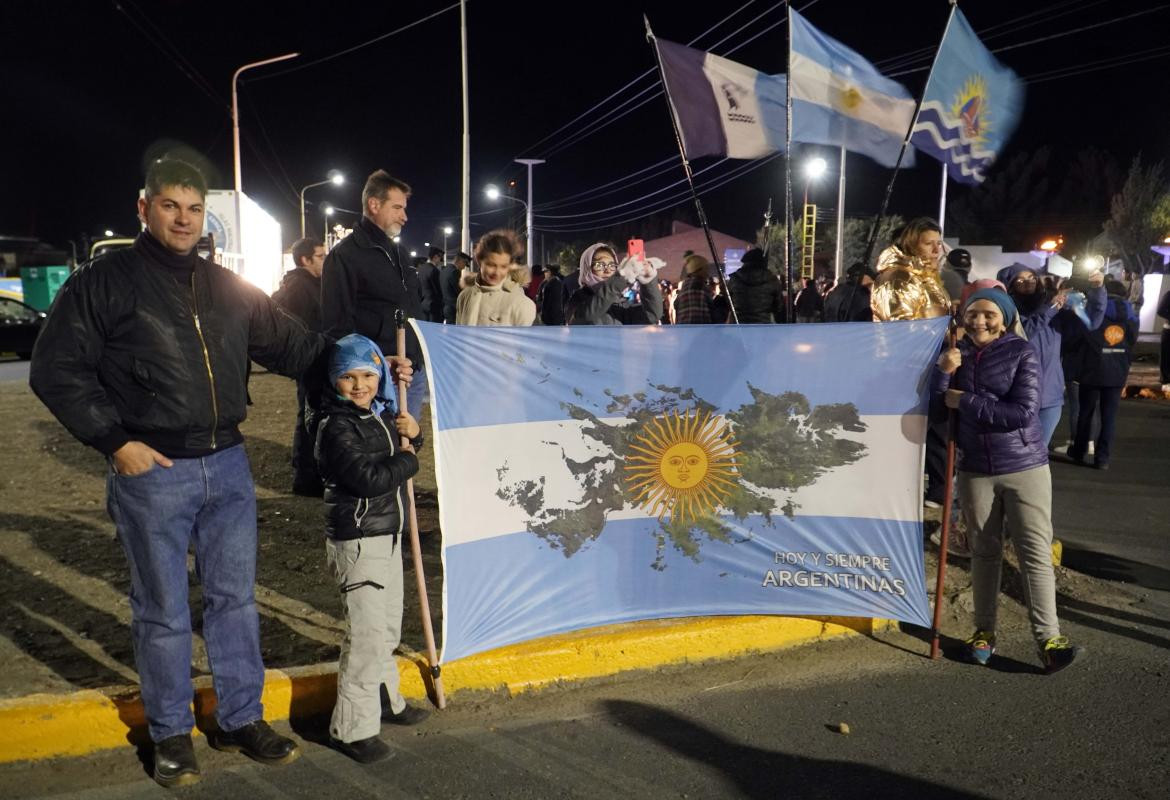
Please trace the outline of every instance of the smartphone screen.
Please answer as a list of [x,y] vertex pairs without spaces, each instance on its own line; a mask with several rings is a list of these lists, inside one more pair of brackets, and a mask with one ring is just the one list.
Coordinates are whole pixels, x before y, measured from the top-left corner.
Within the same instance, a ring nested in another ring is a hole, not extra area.
[[628,240],[627,254],[629,258],[638,257],[644,257],[644,240],[639,238]]

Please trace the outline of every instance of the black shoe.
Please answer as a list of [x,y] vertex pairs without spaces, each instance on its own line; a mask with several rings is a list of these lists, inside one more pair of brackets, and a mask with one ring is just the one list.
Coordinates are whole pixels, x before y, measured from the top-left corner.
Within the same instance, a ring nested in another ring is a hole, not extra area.
[[220,731],[208,737],[209,741],[214,749],[230,752],[241,752],[259,762],[273,765],[290,763],[299,757],[300,749],[294,740],[277,734],[265,720],[258,720],[231,732]]
[[376,736],[349,742],[345,742],[335,739],[331,736],[329,740],[330,746],[359,763],[368,764],[379,762],[393,757],[394,753],[388,745]]
[[416,725],[426,720],[430,715],[430,711],[424,708],[407,704],[402,711],[396,714],[388,707],[384,707],[381,716],[381,720],[386,723],[403,726],[409,726]]
[[1108,462],[1096,461],[1098,462],[1094,462],[1093,467],[1098,470],[1108,470],[1109,466]]
[[153,763],[153,780],[167,788],[190,785],[198,782],[201,776],[194,752],[190,734],[180,734],[165,739],[154,744]]

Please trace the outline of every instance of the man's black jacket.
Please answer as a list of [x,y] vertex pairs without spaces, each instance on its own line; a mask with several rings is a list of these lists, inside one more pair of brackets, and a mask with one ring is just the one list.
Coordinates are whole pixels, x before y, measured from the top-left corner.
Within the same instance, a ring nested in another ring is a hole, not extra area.
[[786,317],[782,287],[777,277],[762,264],[758,266],[745,265],[729,277],[727,281],[730,295],[740,323],[764,323],[783,322]]
[[166,251],[149,233],[142,233],[133,247],[104,255],[71,275],[59,292],[35,346],[30,372],[30,385],[39,398],[76,438],[108,455],[130,440],[142,441],[169,457],[198,457],[243,441],[238,426],[246,416],[249,359],[283,375],[298,376],[321,354],[328,342],[279,310],[263,292],[214,263],[191,256],[188,271],[165,267]]
[[862,321],[873,321],[873,315],[870,300],[870,288],[852,280],[839,284],[829,292],[824,301],[824,321],[829,322]]
[[[421,304],[421,290],[416,270],[406,264],[398,246],[364,216],[354,231],[331,250],[325,261],[322,277],[322,320],[324,332],[332,338],[338,339],[351,333],[359,333],[375,341],[386,356],[397,353],[395,312],[401,308],[408,318],[426,319]],[[406,353],[416,370],[422,363],[421,350],[412,328],[407,326]]]
[[300,319],[310,330],[320,332],[322,324],[321,317],[321,279],[301,266],[284,274],[279,288],[271,298],[281,307]]

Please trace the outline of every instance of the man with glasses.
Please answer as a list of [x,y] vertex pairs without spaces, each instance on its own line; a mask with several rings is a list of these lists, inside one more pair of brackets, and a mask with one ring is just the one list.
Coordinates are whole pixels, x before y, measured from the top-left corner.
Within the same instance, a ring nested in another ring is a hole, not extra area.
[[[565,316],[569,325],[634,325],[657,324],[663,313],[663,301],[657,278],[657,267],[663,263],[655,259],[629,258],[619,264],[615,248],[605,243],[597,243],[585,249],[581,256],[577,276],[578,285],[568,296]],[[636,285],[639,302],[628,305],[623,304],[623,295],[630,285]]]
[[[334,247],[325,260],[322,276],[322,316],[325,333],[336,339],[355,332],[374,340],[386,355],[397,353],[395,312],[402,310],[408,318],[425,319],[418,273],[405,260],[396,240],[407,220],[406,207],[412,190],[409,185],[380,169],[368,176],[362,194],[363,215],[353,232]],[[412,328],[408,326],[406,333],[406,354],[414,368],[414,376],[407,393],[407,411],[418,420],[428,388],[421,348]]]

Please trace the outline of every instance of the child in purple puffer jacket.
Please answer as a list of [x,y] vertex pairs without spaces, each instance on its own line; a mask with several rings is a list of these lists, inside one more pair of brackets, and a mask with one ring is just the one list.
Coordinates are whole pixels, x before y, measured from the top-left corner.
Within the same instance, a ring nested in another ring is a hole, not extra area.
[[1081,651],[1060,634],[1056,606],[1054,573],[1052,563],[1051,484],[1046,445],[1040,420],[1041,373],[1039,359],[1031,344],[1009,330],[1019,315],[1010,297],[1001,289],[987,288],[972,293],[961,310],[966,334],[957,346],[941,354],[932,382],[932,392],[957,415],[958,486],[972,551],[972,578],[976,632],[964,643],[963,656],[974,663],[987,664],[996,648],[995,624],[1005,534],[1011,534],[1019,560],[1031,625],[1045,672],[1050,674],[1070,665]]

